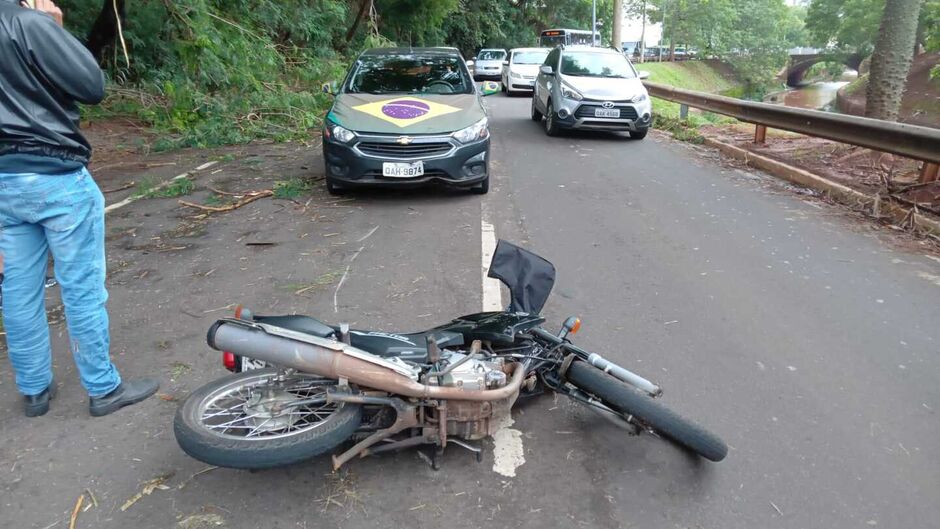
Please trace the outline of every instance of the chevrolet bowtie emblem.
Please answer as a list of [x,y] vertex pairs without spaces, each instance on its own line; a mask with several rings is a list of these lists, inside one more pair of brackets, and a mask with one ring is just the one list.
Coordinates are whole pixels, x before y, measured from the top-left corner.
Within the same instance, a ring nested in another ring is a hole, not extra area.
[[406,136],[401,136],[395,141],[399,144],[404,145],[409,145],[414,140],[410,137]]

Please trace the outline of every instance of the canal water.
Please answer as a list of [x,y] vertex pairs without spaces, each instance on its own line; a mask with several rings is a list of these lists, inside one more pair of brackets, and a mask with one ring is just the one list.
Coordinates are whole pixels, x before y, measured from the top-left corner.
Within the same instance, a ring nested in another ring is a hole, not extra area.
[[858,75],[853,71],[844,75],[837,81],[818,81],[809,83],[803,86],[772,93],[765,97],[765,102],[777,103],[792,107],[830,111],[836,112],[835,106],[837,93],[839,89],[846,85]]

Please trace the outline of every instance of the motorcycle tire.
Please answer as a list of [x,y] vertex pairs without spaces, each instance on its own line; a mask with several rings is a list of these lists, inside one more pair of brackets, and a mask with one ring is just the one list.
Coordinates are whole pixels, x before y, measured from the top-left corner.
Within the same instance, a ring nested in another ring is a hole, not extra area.
[[[315,423],[311,427],[290,434],[265,437],[241,437],[221,434],[204,424],[201,419],[207,403],[225,391],[231,391],[271,377],[277,372],[273,369],[260,369],[230,375],[211,382],[193,392],[178,409],[174,422],[174,430],[177,441],[184,452],[196,459],[209,464],[223,467],[245,469],[264,469],[288,465],[306,460],[329,451],[350,437],[361,424],[361,406],[348,403],[338,403],[326,419]],[[317,378],[306,374],[311,379]]]
[[728,447],[720,438],[701,427],[685,419],[639,390],[621,381],[599,369],[583,361],[574,361],[566,373],[567,380],[579,388],[596,396],[611,408],[625,415],[630,415],[659,434],[711,461],[717,462],[726,458]]

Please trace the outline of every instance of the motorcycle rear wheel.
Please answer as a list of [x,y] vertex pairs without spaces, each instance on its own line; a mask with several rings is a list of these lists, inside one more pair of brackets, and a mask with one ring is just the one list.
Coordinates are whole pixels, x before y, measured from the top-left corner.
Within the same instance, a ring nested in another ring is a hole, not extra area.
[[613,409],[625,415],[631,416],[660,435],[667,438],[707,459],[716,462],[723,460],[727,454],[728,447],[720,438],[701,427],[685,419],[647,395],[586,362],[574,361],[566,373],[567,379],[576,386],[596,396]]
[[174,431],[179,445],[189,455],[208,464],[231,468],[252,469],[272,468],[300,462],[329,451],[351,436],[361,424],[361,406],[347,403],[321,403],[289,407],[292,402],[323,397],[327,389],[336,386],[337,381],[307,374],[293,374],[278,382],[276,369],[259,369],[227,376],[209,383],[193,392],[180,407],[174,420]]

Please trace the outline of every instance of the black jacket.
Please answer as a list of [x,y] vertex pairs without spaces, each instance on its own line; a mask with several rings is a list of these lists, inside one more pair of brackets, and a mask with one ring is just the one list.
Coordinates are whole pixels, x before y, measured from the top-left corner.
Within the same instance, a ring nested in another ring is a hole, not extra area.
[[93,56],[81,43],[46,14],[21,7],[17,0],[0,0],[0,159],[6,155],[33,155],[86,164],[91,156],[91,147],[79,130],[79,103],[92,104],[98,103],[104,98],[104,76]]

